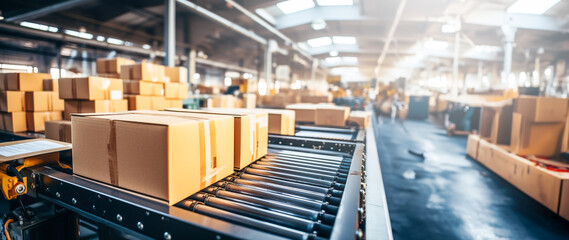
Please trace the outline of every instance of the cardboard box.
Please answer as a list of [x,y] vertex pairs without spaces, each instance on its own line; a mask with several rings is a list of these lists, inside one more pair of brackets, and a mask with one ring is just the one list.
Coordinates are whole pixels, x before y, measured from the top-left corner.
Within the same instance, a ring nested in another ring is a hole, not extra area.
[[55,121],[46,121],[45,124],[45,138],[50,139],[65,142],[72,143],[71,122],[72,121],[61,120],[57,120]]
[[261,109],[268,112],[268,117],[269,133],[273,134],[288,135],[295,135],[295,111],[290,110],[270,109]]
[[28,131],[37,132],[41,132],[45,131],[45,122],[48,121],[58,120],[62,120],[62,112],[57,111],[59,112],[27,112],[26,121],[27,119],[27,127]]
[[569,181],[567,176],[564,176],[564,179],[562,185],[561,196],[559,209],[558,214],[562,217],[567,220],[569,220]]
[[43,91],[46,91],[59,92],[59,90],[58,79],[44,79],[43,82]]
[[187,83],[171,82],[169,83],[164,83],[164,97],[167,99],[183,99],[187,98],[188,94],[188,90],[189,88]]
[[567,114],[569,99],[528,96],[523,95],[519,97],[516,102],[515,112],[520,114],[527,121],[540,123],[553,122],[564,122],[566,118]]
[[109,59],[97,59],[96,63],[96,67],[97,73],[103,73],[120,74],[121,72],[121,65],[130,65],[135,63],[134,61],[129,59],[118,57],[117,58]]
[[5,90],[16,91],[43,91],[43,79],[47,79],[51,78],[51,74],[39,73],[7,73],[5,76]]
[[315,122],[316,118],[316,111],[317,105],[311,104],[293,104],[291,105],[287,105],[286,108],[287,110],[291,110],[295,111],[295,114],[296,122]]
[[151,102],[151,110],[162,110],[166,109],[167,103],[166,104],[166,99],[162,96],[153,96]]
[[521,113],[513,113],[511,133],[511,142],[510,146],[513,153],[521,155],[553,156],[559,153],[563,130],[564,122],[545,123],[539,122],[532,122],[525,120]]
[[288,95],[279,93],[279,94],[271,96],[262,96],[259,98],[260,102],[260,105],[262,105],[266,107],[277,108],[284,108],[288,105],[295,104],[300,102],[300,96],[292,95]]
[[268,114],[265,112],[251,112],[235,111],[232,109],[206,109],[205,111],[180,109],[165,109],[168,111],[198,114],[213,114],[230,116],[234,117],[234,123],[235,135],[234,133],[235,151],[234,155],[235,157],[234,167],[240,169],[244,168],[252,162],[266,155],[268,151]]
[[128,101],[123,99],[119,100],[95,100],[91,101],[75,100],[66,100],[65,105],[64,120],[71,120],[71,114],[78,113],[100,113],[119,112],[128,111]]
[[183,102],[182,100],[172,99],[166,99],[166,108],[183,108]]
[[328,103],[332,102],[333,98],[331,95],[320,96],[306,95],[301,95],[300,98],[300,102],[303,103]]
[[207,102],[207,107],[210,108],[235,108],[237,99],[232,95],[213,95]]
[[493,143],[509,145],[510,143],[512,120],[512,114],[514,109],[513,105],[512,100],[507,100],[505,101],[484,103],[481,108],[480,127],[480,134],[481,138],[486,139]]
[[63,78],[59,80],[59,98],[64,99],[89,100],[116,100],[123,99],[123,85],[122,80],[118,79],[95,77],[87,77],[83,78]]
[[130,65],[121,65],[121,79],[141,80],[153,82],[165,82],[170,80],[165,75],[165,67],[161,65],[152,64],[152,63],[143,62],[143,63],[134,64]]
[[128,101],[128,110],[152,110],[152,98],[151,96],[131,95],[127,95],[125,96]]
[[233,119],[229,117],[220,117],[205,119],[200,119],[189,117],[139,113],[77,115],[72,118],[73,156],[73,170],[75,174],[90,178],[144,194],[166,200],[171,206],[197,192],[204,187],[233,173],[232,165],[233,161],[233,139],[225,136],[229,132],[233,132]]
[[203,84],[198,84],[196,87],[196,88],[199,92],[199,94],[211,94],[215,95],[216,94],[220,94],[221,92],[221,91],[219,87],[209,86],[201,85]]
[[25,94],[24,92],[16,91],[0,91],[0,112],[21,112],[25,111]]
[[479,139],[478,147],[477,158],[474,158],[477,160],[482,164],[488,168],[490,168],[492,162],[493,156],[493,151],[492,144],[487,141],[483,139]]
[[7,90],[7,86],[6,77],[7,73],[0,73],[0,91],[5,91]]
[[257,95],[254,93],[245,93],[247,94],[243,94],[243,106],[242,104],[241,108],[253,109],[256,108]]
[[321,106],[323,105],[317,107],[315,117],[315,125],[332,126],[337,126],[344,127],[347,119],[348,119],[350,112],[350,107],[332,106]]
[[478,155],[478,151],[480,138],[478,135],[473,134],[469,134],[468,136],[466,152],[468,156],[472,157],[473,159],[477,159]]
[[51,92],[41,91],[36,91],[34,92],[26,92],[25,94],[26,110],[30,112],[44,112],[49,111],[52,107],[50,103],[52,99],[51,96]]
[[188,72],[187,68],[183,67],[165,67],[165,75],[170,78],[170,82],[183,83],[188,83]]
[[360,127],[361,128],[367,128],[369,125],[371,121],[371,116],[372,116],[371,112],[361,111],[351,111],[347,120],[348,124],[351,125],[356,125]]
[[165,92],[164,89],[164,84],[162,83],[142,81],[136,81],[124,80],[123,83],[124,93],[127,94],[139,95],[150,96],[163,96]]
[[3,130],[11,132],[22,132],[27,131],[26,112],[13,112],[9,113],[2,113],[2,121],[1,125],[2,129]]

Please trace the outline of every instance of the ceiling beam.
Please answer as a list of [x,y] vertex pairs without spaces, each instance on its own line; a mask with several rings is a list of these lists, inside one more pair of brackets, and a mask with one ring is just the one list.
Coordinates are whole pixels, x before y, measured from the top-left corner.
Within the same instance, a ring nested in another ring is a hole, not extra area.
[[35,19],[54,13],[63,11],[77,7],[83,5],[95,2],[98,2],[98,0],[70,0],[72,1],[67,1],[42,8],[11,17],[8,18],[4,21],[9,22],[14,22],[27,21]]
[[311,23],[315,19],[322,19],[325,21],[354,21],[371,20],[372,18],[365,17],[361,15],[361,11],[359,7],[354,5],[354,6],[314,7],[310,9],[290,14],[286,14],[276,19],[277,24],[276,25],[277,29],[284,29]]

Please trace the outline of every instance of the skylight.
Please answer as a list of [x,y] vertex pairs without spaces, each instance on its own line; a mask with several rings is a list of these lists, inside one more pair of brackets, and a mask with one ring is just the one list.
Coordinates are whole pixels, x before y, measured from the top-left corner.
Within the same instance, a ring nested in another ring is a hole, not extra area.
[[507,12],[511,13],[532,14],[542,14],[544,13],[559,2],[561,1],[559,0],[518,0],[507,9]]
[[268,22],[274,25],[276,25],[276,19],[269,13],[265,10],[261,8],[255,10],[256,14],[258,15]]
[[310,0],[287,0],[289,1],[285,1],[277,3],[276,6],[285,14],[289,14],[297,12],[315,7],[314,1]]
[[317,0],[318,5],[321,6],[345,6],[354,5],[353,0]]
[[333,36],[332,38],[332,42],[333,40],[334,44],[337,44],[352,45],[356,44],[356,39],[355,37],[347,36]]
[[65,34],[76,37],[80,38],[89,39],[93,39],[93,35],[88,33],[81,32],[70,30],[64,30]]
[[309,46],[314,48],[315,47],[320,47],[330,45],[332,44],[332,41],[330,37],[321,37],[319,38],[311,39],[307,41],[307,42]]

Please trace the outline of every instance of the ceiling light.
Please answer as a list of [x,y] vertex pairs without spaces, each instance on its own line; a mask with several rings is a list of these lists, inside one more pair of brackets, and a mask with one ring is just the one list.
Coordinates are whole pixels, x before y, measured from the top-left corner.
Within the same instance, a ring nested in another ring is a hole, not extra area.
[[534,0],[518,0],[507,9],[507,12],[511,13],[532,14],[542,14],[544,13],[559,2],[561,1],[559,0],[538,0],[540,1]]
[[332,42],[333,40],[334,44],[337,44],[352,45],[356,44],[356,39],[355,37],[345,36],[333,36],[332,38]]
[[442,26],[441,31],[444,33],[454,33],[458,31],[457,27],[455,25],[451,24],[445,24],[443,25]]
[[126,41],[124,44],[126,45],[124,46],[130,46],[128,47],[134,46],[134,43]]
[[339,52],[338,54],[338,51],[332,50],[334,51],[330,51],[329,54],[331,57],[335,57],[338,56]]
[[326,63],[340,63],[342,60],[342,58],[340,57],[328,57],[325,59]]
[[311,26],[314,30],[318,31],[319,30],[325,29],[327,25],[325,21],[322,19],[314,19],[316,20],[312,21]]
[[107,42],[111,44],[119,45],[123,45],[124,43],[124,41],[119,39],[111,38],[107,38]]
[[101,36],[97,36],[96,40],[98,41],[102,41],[100,42],[105,41],[105,37]]
[[48,29],[48,31],[53,32],[57,32],[60,30],[56,27],[51,27],[51,25]]
[[22,26],[38,30],[47,31],[48,31],[49,27],[49,26],[41,24],[34,23],[30,22],[25,22],[25,21],[20,23],[20,26]]
[[285,1],[277,3],[276,6],[285,14],[289,14],[293,13],[312,8],[315,6],[314,2],[311,0],[287,0],[289,1]]
[[4,20],[4,17],[2,16],[0,16],[0,21]]
[[330,37],[321,37],[319,38],[311,39],[307,41],[307,42],[309,46],[314,48],[315,47],[320,47],[330,45],[332,44],[332,41]]
[[143,44],[142,47],[144,49],[148,49],[146,50],[151,49],[151,46],[147,44]]
[[70,30],[64,30],[65,34],[76,37],[81,38],[88,39],[92,39],[93,37],[93,35],[88,33],[86,33]]
[[348,63],[356,63],[358,62],[358,58],[356,57],[342,57],[342,61]]
[[318,5],[321,6],[345,6],[352,5],[354,4],[353,0],[317,0]]
[[261,17],[268,22],[274,25],[276,25],[276,19],[269,13],[265,10],[261,8],[255,10],[255,13]]
[[424,47],[428,49],[439,50],[445,49],[448,48],[448,43],[443,41],[429,40],[424,43]]

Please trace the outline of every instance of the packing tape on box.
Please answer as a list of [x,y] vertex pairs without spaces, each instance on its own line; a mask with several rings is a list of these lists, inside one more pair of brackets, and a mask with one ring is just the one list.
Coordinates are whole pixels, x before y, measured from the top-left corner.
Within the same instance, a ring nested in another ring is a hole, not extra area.
[[[77,87],[76,78],[72,78],[71,81],[72,98],[75,99],[77,98]],[[88,80],[89,82],[89,79]]]
[[217,179],[217,174],[227,166],[222,166],[218,168],[217,161],[217,148],[215,123],[213,120],[211,123],[207,120],[198,122],[199,129],[200,161],[200,188],[203,188],[218,180]]
[[48,106],[48,111],[53,111],[54,109],[54,103],[52,94],[54,94],[50,92],[47,94],[48,98],[48,102],[47,100]]
[[109,140],[107,145],[108,157],[109,171],[110,177],[110,181],[112,185],[118,185],[118,170],[117,153],[116,132],[116,127],[115,120],[110,120],[110,129]]
[[[22,111],[26,111],[26,103],[25,94],[22,94],[20,99],[21,101],[21,109]],[[7,101],[6,104],[6,109],[8,105],[7,106]]]

